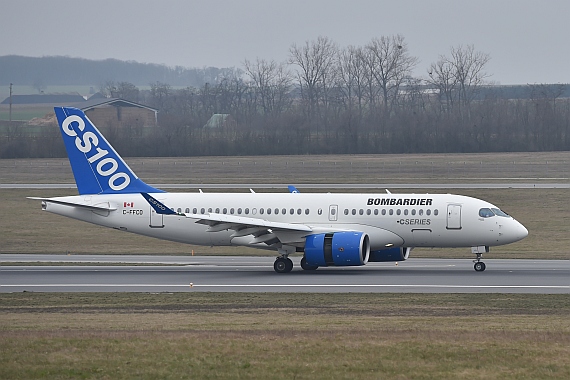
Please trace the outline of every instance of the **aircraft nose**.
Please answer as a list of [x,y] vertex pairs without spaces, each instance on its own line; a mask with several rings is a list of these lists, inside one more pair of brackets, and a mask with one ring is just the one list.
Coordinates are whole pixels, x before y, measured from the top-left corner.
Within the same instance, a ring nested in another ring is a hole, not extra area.
[[513,242],[519,241],[528,236],[528,231],[526,227],[524,226],[519,222],[515,220],[513,220],[514,224],[512,228],[511,229],[511,233],[510,233],[512,241]]

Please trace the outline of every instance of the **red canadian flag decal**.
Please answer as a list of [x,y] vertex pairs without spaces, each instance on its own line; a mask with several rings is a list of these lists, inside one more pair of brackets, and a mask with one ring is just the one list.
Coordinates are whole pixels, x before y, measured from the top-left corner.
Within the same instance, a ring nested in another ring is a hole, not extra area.
[[134,202],[124,202],[124,207],[132,207],[130,208],[134,207]]

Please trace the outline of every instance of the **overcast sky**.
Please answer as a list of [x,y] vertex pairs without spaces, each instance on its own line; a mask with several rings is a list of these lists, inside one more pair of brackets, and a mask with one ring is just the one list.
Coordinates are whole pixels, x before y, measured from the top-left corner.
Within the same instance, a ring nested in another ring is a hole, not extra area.
[[363,46],[376,36],[404,35],[410,54],[421,60],[414,74],[425,78],[428,66],[437,60],[439,55],[448,55],[452,46],[473,44],[476,50],[488,53],[491,58],[486,71],[492,75],[489,79],[501,84],[548,83],[570,83],[570,0],[356,0],[164,0],[49,0],[0,0],[0,55],[20,55],[31,56],[60,55],[93,59],[112,58],[187,67],[242,67],[245,59],[287,60],[292,43],[303,44],[320,36],[327,36],[343,48],[349,45]]

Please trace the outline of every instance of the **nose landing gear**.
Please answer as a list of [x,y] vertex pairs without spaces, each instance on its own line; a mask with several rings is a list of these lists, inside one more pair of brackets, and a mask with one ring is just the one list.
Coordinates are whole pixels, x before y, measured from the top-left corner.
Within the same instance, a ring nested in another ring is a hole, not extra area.
[[[484,262],[475,260],[475,262],[474,267],[475,271],[481,272],[485,270],[486,268],[486,266]],[[479,257],[478,259],[480,259]]]
[[480,272],[481,272],[485,271],[486,267],[485,263],[481,261],[483,252],[484,253],[488,253],[489,251],[489,247],[487,246],[479,246],[475,247],[472,247],[472,253],[476,254],[477,258],[473,261],[474,263],[474,267],[475,271]]

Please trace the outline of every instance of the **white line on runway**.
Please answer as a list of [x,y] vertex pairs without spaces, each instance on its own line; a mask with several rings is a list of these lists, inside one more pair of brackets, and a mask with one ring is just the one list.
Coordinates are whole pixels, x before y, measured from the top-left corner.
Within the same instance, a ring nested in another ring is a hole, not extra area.
[[112,287],[120,288],[123,287],[198,287],[206,288],[210,287],[221,288],[288,288],[286,287],[295,288],[324,288],[322,287],[330,288],[334,287],[341,288],[438,288],[455,288],[478,289],[570,289],[570,286],[542,285],[429,285],[407,284],[287,284],[269,284],[265,285],[261,284],[202,284],[139,284],[30,284],[26,285],[22,284],[12,284],[8,285],[0,285],[0,288],[29,287]]

